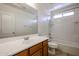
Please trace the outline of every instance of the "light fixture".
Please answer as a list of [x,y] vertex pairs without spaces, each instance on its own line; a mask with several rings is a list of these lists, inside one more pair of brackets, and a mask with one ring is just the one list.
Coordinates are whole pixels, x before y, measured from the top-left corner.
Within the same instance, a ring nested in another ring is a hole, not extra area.
[[61,18],[62,16],[62,14],[57,14],[59,15],[54,15],[53,18]]
[[69,13],[64,13],[63,16],[67,16],[74,15],[74,12],[67,12]]
[[65,7],[71,5],[73,3],[58,3],[56,4],[55,2],[55,6],[48,11],[52,11]]

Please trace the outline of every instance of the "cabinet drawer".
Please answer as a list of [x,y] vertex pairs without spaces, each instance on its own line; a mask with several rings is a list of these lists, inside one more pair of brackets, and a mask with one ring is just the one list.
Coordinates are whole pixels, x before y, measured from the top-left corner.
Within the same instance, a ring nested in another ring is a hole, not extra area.
[[22,51],[16,54],[16,56],[29,56],[28,51],[29,50],[25,50],[23,51]]
[[43,56],[48,56],[48,45],[46,46],[44,46],[43,49]]
[[32,56],[42,56],[42,49],[38,50],[40,51],[35,52]]
[[31,55],[41,48],[42,48],[42,43],[40,43],[30,48],[30,55]]
[[46,41],[43,41],[43,46],[48,45],[48,40],[44,40]]

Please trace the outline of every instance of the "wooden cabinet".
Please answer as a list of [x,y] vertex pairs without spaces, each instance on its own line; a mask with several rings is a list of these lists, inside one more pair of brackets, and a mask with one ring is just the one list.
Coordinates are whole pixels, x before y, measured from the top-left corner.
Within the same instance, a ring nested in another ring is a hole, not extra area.
[[44,46],[43,49],[43,56],[48,56],[48,46]]
[[48,40],[46,40],[33,46],[27,49],[16,54],[16,56],[47,56],[48,54]]
[[32,55],[33,56],[42,56],[42,49],[39,50]]
[[46,41],[43,41],[43,56],[48,56],[48,40],[44,40]]
[[48,40],[44,40],[46,41],[43,41],[43,46],[44,46],[48,45]]
[[40,43],[36,45],[31,47],[29,50],[30,50],[30,55],[31,55],[37,51],[41,48],[42,48],[42,43]]
[[25,51],[22,51],[16,54],[16,56],[29,56],[29,54],[28,50],[23,50]]

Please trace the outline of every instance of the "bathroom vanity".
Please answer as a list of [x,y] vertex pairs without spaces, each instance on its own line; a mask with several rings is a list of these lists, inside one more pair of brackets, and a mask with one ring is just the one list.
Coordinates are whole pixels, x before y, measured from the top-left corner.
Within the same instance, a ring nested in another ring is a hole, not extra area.
[[46,40],[44,41],[39,43],[31,47],[20,52],[14,55],[17,56],[47,56],[48,54],[48,40]]
[[[35,35],[29,35],[25,36],[22,36],[10,38],[0,39],[0,56],[47,56],[48,54],[48,38],[46,37]],[[24,37],[26,37],[29,36],[30,37],[29,40],[24,40]]]

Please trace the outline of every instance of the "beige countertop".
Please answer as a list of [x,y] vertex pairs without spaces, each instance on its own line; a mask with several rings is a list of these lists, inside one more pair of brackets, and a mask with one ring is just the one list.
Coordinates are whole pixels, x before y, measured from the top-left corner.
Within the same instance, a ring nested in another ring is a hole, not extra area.
[[[27,49],[33,46],[34,45],[39,43],[49,38],[45,36],[38,36],[37,34],[33,34],[31,35],[20,36],[16,37],[4,38],[0,39],[0,56],[4,56],[13,55],[25,49]],[[29,40],[23,40],[25,39],[23,38],[28,36],[29,38]]]

